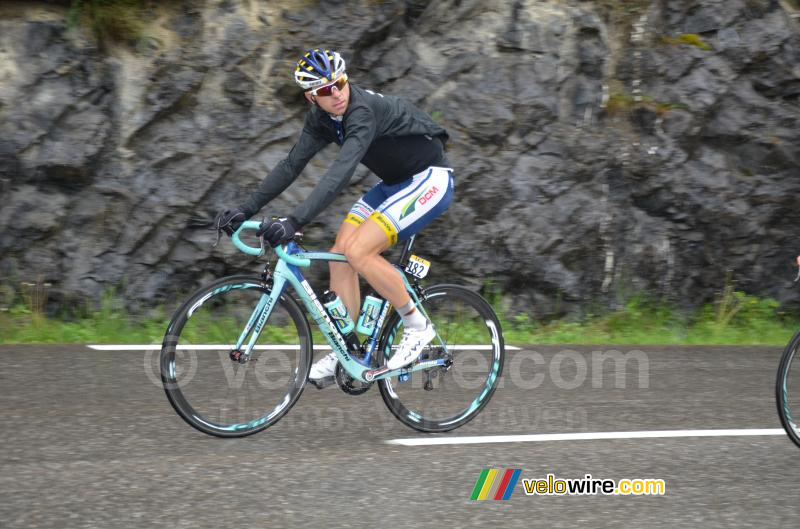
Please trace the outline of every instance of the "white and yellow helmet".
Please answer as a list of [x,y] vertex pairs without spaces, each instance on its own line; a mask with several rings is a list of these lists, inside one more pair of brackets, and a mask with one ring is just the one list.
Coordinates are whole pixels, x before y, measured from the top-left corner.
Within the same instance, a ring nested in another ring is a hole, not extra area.
[[294,76],[296,83],[306,91],[311,90],[332,82],[341,76],[345,71],[345,61],[338,52],[327,50],[314,49],[309,51],[298,61]]

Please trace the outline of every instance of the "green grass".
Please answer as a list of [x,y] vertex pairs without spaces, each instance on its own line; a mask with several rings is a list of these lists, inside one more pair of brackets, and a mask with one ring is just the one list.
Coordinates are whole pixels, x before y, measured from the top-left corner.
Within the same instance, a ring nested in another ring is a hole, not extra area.
[[778,313],[778,304],[775,300],[758,298],[727,289],[716,303],[707,305],[693,314],[682,313],[663,303],[649,301],[643,297],[634,298],[623,309],[599,316],[588,316],[581,321],[567,321],[535,322],[523,315],[503,319],[504,335],[508,343],[612,344],[735,345],[784,345],[800,326],[800,320]]
[[[589,315],[578,321],[570,320],[538,321],[525,314],[500,314],[506,344],[669,344],[784,345],[800,326],[798,319],[778,312],[778,304],[775,300],[752,297],[727,287],[718,300],[691,314],[683,313],[663,303],[649,301],[644,297],[633,298],[623,309],[600,315]],[[147,317],[130,315],[114,309],[122,305],[109,296],[104,299],[101,310],[70,318],[49,318],[21,303],[0,313],[0,343],[160,343],[167,326],[170,312],[163,308],[156,309]],[[218,343],[229,339],[231,323],[217,320],[204,323],[194,318],[193,323],[194,334],[188,337],[192,343]],[[294,336],[293,331],[268,327],[260,341],[278,343]],[[323,343],[321,335],[314,330],[314,343]]]

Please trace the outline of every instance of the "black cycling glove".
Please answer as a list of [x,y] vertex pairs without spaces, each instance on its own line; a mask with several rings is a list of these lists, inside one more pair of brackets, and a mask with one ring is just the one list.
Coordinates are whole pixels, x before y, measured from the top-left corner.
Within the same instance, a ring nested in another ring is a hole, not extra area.
[[261,224],[257,232],[257,235],[264,238],[273,248],[281,244],[288,242],[294,238],[296,233],[300,227],[298,222],[291,215],[290,217],[274,218],[269,220],[265,219]]
[[228,209],[218,214],[214,223],[214,227],[218,230],[223,230],[229,237],[238,229],[247,218],[246,212],[239,208],[235,208],[233,209]]

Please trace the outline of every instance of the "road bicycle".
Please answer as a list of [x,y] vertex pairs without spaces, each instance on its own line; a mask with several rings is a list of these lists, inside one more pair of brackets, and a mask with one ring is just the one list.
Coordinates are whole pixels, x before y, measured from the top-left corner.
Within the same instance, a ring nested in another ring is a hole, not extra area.
[[[237,275],[223,278],[196,291],[175,313],[167,329],[160,355],[160,371],[165,392],[174,409],[188,424],[207,434],[223,437],[245,437],[271,427],[291,409],[305,388],[313,357],[314,337],[303,307],[339,360],[334,379],[339,388],[350,395],[364,394],[376,381],[385,405],[402,423],[422,432],[444,432],[460,427],[474,418],[489,401],[497,387],[503,366],[505,350],[501,325],[491,305],[477,293],[458,285],[446,284],[424,287],[419,282],[429,271],[431,263],[412,254],[414,236],[404,246],[399,260],[395,264],[415,305],[433,322],[437,335],[414,363],[391,371],[384,364],[395,350],[403,331],[402,320],[386,300],[381,300],[371,333],[362,340],[346,339],[300,270],[317,261],[347,262],[343,254],[304,250],[296,239],[275,249],[278,260],[273,269],[268,261],[260,276]],[[258,229],[260,222],[247,221],[231,236],[235,246],[246,254],[263,257],[266,248],[251,246],[240,240],[244,231]]]
[[[800,428],[798,424],[800,409],[800,330],[792,338],[783,352],[779,366],[776,383],[776,400],[778,412],[781,422],[790,439],[800,447]],[[800,255],[797,259],[798,273],[795,282],[800,281]]]

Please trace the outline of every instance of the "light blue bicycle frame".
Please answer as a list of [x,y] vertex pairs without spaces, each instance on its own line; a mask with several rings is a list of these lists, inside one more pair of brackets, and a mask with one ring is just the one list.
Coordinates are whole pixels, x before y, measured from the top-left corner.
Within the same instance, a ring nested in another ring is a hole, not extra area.
[[[399,369],[389,370],[385,366],[374,369],[369,365],[369,360],[376,351],[382,327],[389,308],[388,302],[384,301],[373,331],[368,340],[364,362],[351,356],[347,348],[345,340],[323,307],[312,288],[302,274],[299,268],[310,267],[313,261],[335,261],[346,262],[345,255],[328,252],[305,252],[293,241],[286,245],[274,248],[279,260],[273,272],[273,284],[271,292],[263,294],[236,343],[236,350],[240,350],[250,335],[243,356],[248,359],[260,334],[274,307],[287,285],[291,286],[299,296],[314,321],[336,354],[341,365],[352,378],[364,383],[412,372],[446,365],[447,359],[426,360]],[[261,224],[256,221],[246,221],[232,236],[233,243],[239,250],[250,255],[259,256],[264,254],[265,249],[252,247],[240,241],[240,233],[244,230],[256,230]],[[411,287],[405,275],[401,269],[401,276],[409,293],[417,306],[424,312],[417,295]],[[438,336],[436,340],[445,348],[444,342]]]

